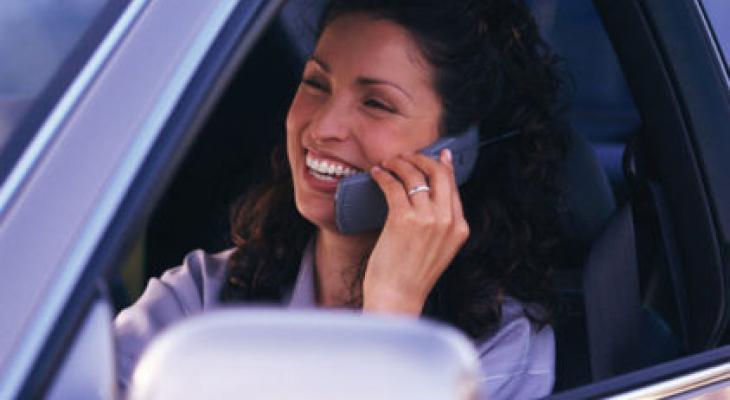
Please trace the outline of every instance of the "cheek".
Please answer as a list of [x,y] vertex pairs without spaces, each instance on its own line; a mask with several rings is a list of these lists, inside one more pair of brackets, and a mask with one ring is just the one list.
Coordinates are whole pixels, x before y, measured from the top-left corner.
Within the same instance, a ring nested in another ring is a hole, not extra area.
[[299,92],[297,92],[290,106],[286,119],[285,126],[287,137],[287,149],[291,158],[294,147],[298,147],[298,145],[301,141],[301,132],[306,123],[306,116],[312,114],[307,111],[307,104],[303,99]]
[[[367,142],[362,144],[362,149],[365,156],[371,166],[378,165],[384,161],[398,155],[399,153],[396,149],[399,147],[393,143],[392,134],[389,139],[385,134],[381,137],[372,137]],[[387,143],[387,145],[383,145],[380,143]]]
[[288,112],[286,120],[287,141],[290,145],[302,142],[302,135],[307,126],[312,123],[314,116],[316,116],[319,109],[319,102],[310,95],[303,93],[303,89],[299,89],[293,99]]
[[371,166],[378,165],[384,161],[395,157],[399,155],[417,151],[427,146],[435,140],[435,137],[412,134],[414,129],[420,129],[409,126],[400,126],[396,124],[391,125],[379,126],[378,129],[371,129],[360,140],[362,151]]
[[300,88],[295,95],[290,106],[287,118],[287,128],[300,129],[308,123],[316,113],[322,101],[305,92],[304,89]]
[[300,122],[302,114],[302,103],[300,95],[298,91],[293,99],[287,114],[286,123],[286,129],[289,136],[294,132],[301,123]]

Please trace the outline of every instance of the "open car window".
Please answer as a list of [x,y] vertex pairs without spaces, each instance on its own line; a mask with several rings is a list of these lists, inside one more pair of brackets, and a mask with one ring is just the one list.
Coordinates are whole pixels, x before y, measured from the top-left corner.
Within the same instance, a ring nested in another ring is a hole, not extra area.
[[[301,60],[309,52],[311,27],[297,18],[318,2],[292,2],[283,11],[284,16],[267,33],[227,89],[171,184],[149,221],[137,260],[129,265],[143,265],[145,269],[137,272],[137,292],[149,276],[159,276],[165,269],[179,264],[186,252],[199,247],[213,252],[232,245],[227,238],[228,207],[233,199],[263,172],[260,167],[276,140],[273,136],[257,134],[263,131],[281,135],[281,115],[266,114],[273,107],[286,107],[286,100],[296,79]],[[644,134],[645,124],[601,18],[591,2],[537,0],[529,2],[547,40],[567,65],[575,91],[568,117],[573,128],[588,144],[610,184],[616,203],[620,206],[630,202],[632,188],[625,171],[625,153],[634,138]],[[662,336],[653,336],[646,343],[654,345],[644,349],[650,357],[640,367],[649,368],[689,355],[690,351],[682,347],[683,333],[666,272],[649,271],[642,279],[643,308],[639,311],[650,326],[649,332],[658,332]],[[585,363],[587,340],[584,321],[567,327],[567,340],[558,344],[558,368],[569,367],[556,391],[584,388],[592,381],[590,369]],[[632,376],[616,374],[610,380],[615,394],[623,384],[641,386],[647,375],[636,367]],[[684,364],[670,367],[687,374],[700,364]],[[570,295],[575,287],[568,282],[561,288]],[[650,379],[667,376],[666,368],[661,372]],[[293,23],[310,29],[296,30]],[[251,132],[247,137],[235,132]],[[232,162],[220,162],[229,157]],[[659,153],[667,149],[655,148]]]

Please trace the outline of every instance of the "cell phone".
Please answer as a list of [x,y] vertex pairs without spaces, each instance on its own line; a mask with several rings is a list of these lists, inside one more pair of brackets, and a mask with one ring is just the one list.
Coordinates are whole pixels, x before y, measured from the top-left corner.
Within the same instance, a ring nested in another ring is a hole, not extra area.
[[[343,179],[339,182],[335,195],[335,213],[336,223],[339,231],[345,234],[353,234],[376,230],[383,227],[388,212],[386,200],[383,193],[368,173],[362,172]],[[465,183],[470,176],[477,161],[479,149],[484,146],[496,143],[520,134],[520,130],[513,130],[484,141],[479,142],[479,130],[476,125],[472,125],[463,133],[453,136],[443,137],[419,152],[438,160],[441,150],[448,148],[452,152],[455,177],[458,185]]]
[[[385,197],[379,187],[371,177],[369,173],[362,172],[343,179],[339,182],[335,195],[335,215],[337,227],[342,234],[353,234],[376,230],[383,227],[388,212]],[[479,137],[479,129],[477,125],[472,125],[463,133],[453,136],[442,137],[419,152],[437,160],[442,150],[447,148],[451,150],[456,181],[459,186],[465,183],[470,177],[477,160],[479,148],[496,143],[520,134],[521,130],[514,130],[480,142]]]
[[[345,234],[355,234],[380,229],[384,224],[387,214],[387,204],[383,193],[368,173],[362,172],[343,179],[339,182],[335,195],[335,205],[336,221],[339,231]],[[441,151],[446,148],[451,149],[456,180],[459,185],[467,181],[473,169],[478,155],[479,139],[478,126],[472,126],[460,135],[443,137],[419,152],[438,160]]]

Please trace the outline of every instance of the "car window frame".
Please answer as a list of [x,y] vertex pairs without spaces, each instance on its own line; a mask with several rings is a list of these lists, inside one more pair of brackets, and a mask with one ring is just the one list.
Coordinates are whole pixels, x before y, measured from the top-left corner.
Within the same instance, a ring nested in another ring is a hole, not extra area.
[[[546,397],[551,400],[561,400],[591,398],[604,398],[625,395],[629,398],[646,398],[646,393],[642,393],[642,397],[629,397],[638,391],[644,389],[663,383],[672,381],[697,371],[701,371],[728,364],[727,360],[730,356],[730,344],[721,347],[656,365],[572,389]],[[663,390],[661,393],[668,395],[666,389],[655,386],[653,388]],[[678,390],[674,395],[681,394]]]
[[45,342],[38,358],[23,385],[20,397],[41,397],[50,387],[68,349],[63,345],[73,339],[83,325],[87,310],[98,296],[107,298],[106,277],[118,269],[130,247],[133,238],[141,232],[146,219],[191,143],[236,70],[265,29],[284,4],[286,0],[257,0],[253,1],[238,1],[218,34],[205,53],[204,58],[180,96],[170,116],[166,121],[150,151],[139,169],[134,173],[135,178],[92,254],[82,276],[78,280],[53,329],[54,335]]
[[[27,175],[28,171],[18,171],[19,161],[29,153],[33,151],[32,144],[36,140],[48,142],[51,138],[46,139],[38,137],[38,131],[50,116],[53,110],[80,74],[104,40],[129,6],[127,2],[108,1],[101,9],[62,62],[43,89],[32,100],[29,108],[23,116],[11,130],[8,141],[0,151],[0,187],[4,193],[12,190],[6,186],[19,186]],[[0,215],[7,206],[5,197],[0,195]],[[45,146],[41,144],[39,149],[33,157],[37,159]],[[24,176],[12,179],[12,174],[19,174]],[[32,160],[28,166],[25,170],[32,169]]]
[[695,0],[695,4],[703,20],[708,36],[712,43],[718,62],[723,68],[728,91],[730,91],[730,54],[725,53],[722,39],[724,39],[729,42],[727,48],[730,49],[730,37],[725,38],[720,38],[713,22],[713,18],[710,14],[710,12],[705,4],[706,0]]

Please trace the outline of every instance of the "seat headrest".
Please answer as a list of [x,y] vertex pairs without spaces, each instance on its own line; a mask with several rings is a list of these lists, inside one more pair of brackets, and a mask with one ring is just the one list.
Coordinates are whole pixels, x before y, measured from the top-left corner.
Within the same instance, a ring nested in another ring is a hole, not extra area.
[[605,172],[599,163],[592,148],[585,139],[571,128],[566,129],[568,140],[568,144],[566,156],[560,168],[558,179],[558,184],[563,194],[563,205],[561,209],[561,224],[568,238],[580,245],[587,245],[597,236],[616,209],[616,202],[609,182]]

